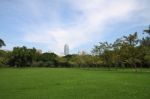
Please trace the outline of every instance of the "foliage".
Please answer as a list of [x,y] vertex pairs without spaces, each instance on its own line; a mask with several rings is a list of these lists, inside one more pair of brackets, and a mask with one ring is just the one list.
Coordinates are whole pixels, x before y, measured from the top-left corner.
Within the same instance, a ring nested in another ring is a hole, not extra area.
[[2,46],[6,46],[5,43],[1,38],[0,40],[0,49]]
[[[41,53],[35,48],[28,48],[24,46],[22,47],[14,47],[12,51],[8,51],[0,50],[0,66],[21,67],[80,67],[84,68],[99,67],[106,67],[109,69],[116,67],[114,68],[132,68],[137,69],[137,67],[150,67],[150,26],[149,29],[144,30],[144,34],[148,34],[141,39],[138,38],[138,33],[136,32],[132,34],[126,35],[128,36],[123,36],[119,38],[113,43],[112,44],[107,42],[100,42],[96,45],[95,45],[90,54],[83,52],[79,54],[75,54],[64,56],[58,56],[54,53],[50,53],[46,52],[45,53]],[[0,39],[0,47],[5,46],[4,40]]]
[[[140,67],[149,67],[150,63],[149,65],[150,59],[149,61],[150,45],[150,37],[149,35],[144,38],[140,39],[138,39],[138,35],[136,31],[135,33],[131,34],[130,34],[127,36],[123,36],[123,37],[116,40],[113,44],[109,44],[108,42],[100,43],[99,45],[95,45],[92,51],[93,54],[94,52],[94,55],[98,55],[103,59],[104,65],[110,68],[111,67],[128,67],[137,69],[135,68]],[[150,30],[144,30],[148,35]]]

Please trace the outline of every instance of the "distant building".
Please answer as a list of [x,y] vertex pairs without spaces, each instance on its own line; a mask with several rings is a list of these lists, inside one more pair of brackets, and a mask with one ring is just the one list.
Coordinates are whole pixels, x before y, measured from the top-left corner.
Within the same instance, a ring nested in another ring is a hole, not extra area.
[[69,46],[66,44],[65,43],[64,50],[64,55],[66,55],[64,56],[69,55]]

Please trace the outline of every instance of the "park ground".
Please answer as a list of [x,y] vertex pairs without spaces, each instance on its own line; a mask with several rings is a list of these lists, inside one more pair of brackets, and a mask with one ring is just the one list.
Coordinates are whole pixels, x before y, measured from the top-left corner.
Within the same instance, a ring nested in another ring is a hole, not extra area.
[[20,69],[14,68],[0,68],[0,99],[150,99],[150,69],[146,69],[140,70],[136,72],[129,69],[123,70],[114,70],[94,69],[90,69],[68,68],[18,68]]

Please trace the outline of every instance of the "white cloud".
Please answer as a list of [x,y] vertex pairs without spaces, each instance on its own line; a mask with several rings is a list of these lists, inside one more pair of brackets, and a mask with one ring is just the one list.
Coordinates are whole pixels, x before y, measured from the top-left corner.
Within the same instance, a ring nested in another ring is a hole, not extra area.
[[[70,48],[76,48],[81,45],[90,42],[94,37],[98,35],[99,36],[106,35],[99,32],[102,32],[104,28],[105,29],[108,24],[113,23],[120,21],[124,21],[130,19],[134,11],[138,11],[140,9],[139,5],[139,1],[138,3],[137,0],[89,0],[66,0],[65,3],[69,4],[75,12],[73,13],[80,12],[81,14],[76,16],[76,18],[71,22],[76,23],[72,26],[62,27],[63,23],[56,21],[56,23],[44,22],[46,23],[29,25],[27,27],[29,26],[32,28],[28,29],[25,27],[25,32],[28,34],[25,34],[24,39],[29,42],[34,42],[47,44],[45,45],[49,46],[53,46],[53,49],[49,49],[58,53],[63,51],[63,47],[65,43],[69,44]],[[60,12],[61,6],[57,6],[57,10],[53,9],[45,9],[50,7],[47,7],[49,6],[45,7],[44,6],[45,10],[48,10],[46,16],[47,14],[50,18],[51,21],[53,17],[56,20],[60,20]],[[38,15],[44,11],[39,9],[39,6],[34,5],[34,7],[31,11],[38,13],[37,15]],[[55,13],[52,18],[50,12],[54,12],[53,10],[55,10]],[[54,26],[51,25],[54,24]]]
[[32,42],[42,44],[46,44],[48,47],[49,45],[49,47],[51,51],[55,51],[57,54],[62,53],[63,49],[65,43],[69,44],[70,48],[74,48],[79,45],[79,44],[87,41],[86,38],[86,36],[81,33],[77,32],[76,30],[72,31],[73,30],[66,30],[58,27],[56,28],[50,29],[46,28],[48,29],[42,29],[38,28],[39,32],[37,31],[32,31],[31,34],[28,30],[28,34],[25,34],[25,38],[24,39],[29,42]]

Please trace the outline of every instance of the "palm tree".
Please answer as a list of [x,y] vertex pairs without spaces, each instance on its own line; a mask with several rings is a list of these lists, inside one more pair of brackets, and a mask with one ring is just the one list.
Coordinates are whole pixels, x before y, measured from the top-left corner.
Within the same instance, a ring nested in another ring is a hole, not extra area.
[[109,42],[99,42],[99,44],[94,46],[94,49],[93,47],[92,53],[94,53],[96,55],[101,55],[105,52],[104,51],[110,50],[112,45],[110,44],[107,43]]
[[0,48],[3,46],[5,46],[5,44],[3,40],[1,38],[0,41]]
[[129,34],[129,36],[124,36],[125,40],[129,45],[134,46],[138,43],[139,40],[138,39],[137,32],[133,33],[135,34]]
[[149,25],[149,29],[143,31],[148,34],[149,34],[149,35],[149,36],[146,37],[144,38],[142,38],[141,42],[140,42],[142,46],[150,46],[150,37],[149,37],[150,36],[150,31],[150,27]]
[[101,48],[97,45],[96,44],[92,50],[93,55],[100,55],[101,54],[100,49]]
[[150,25],[148,30],[145,30],[143,31],[150,35]]
[[140,39],[140,44],[143,46],[148,46],[146,47],[150,46],[150,37],[145,37],[144,39],[143,37],[141,41]]

